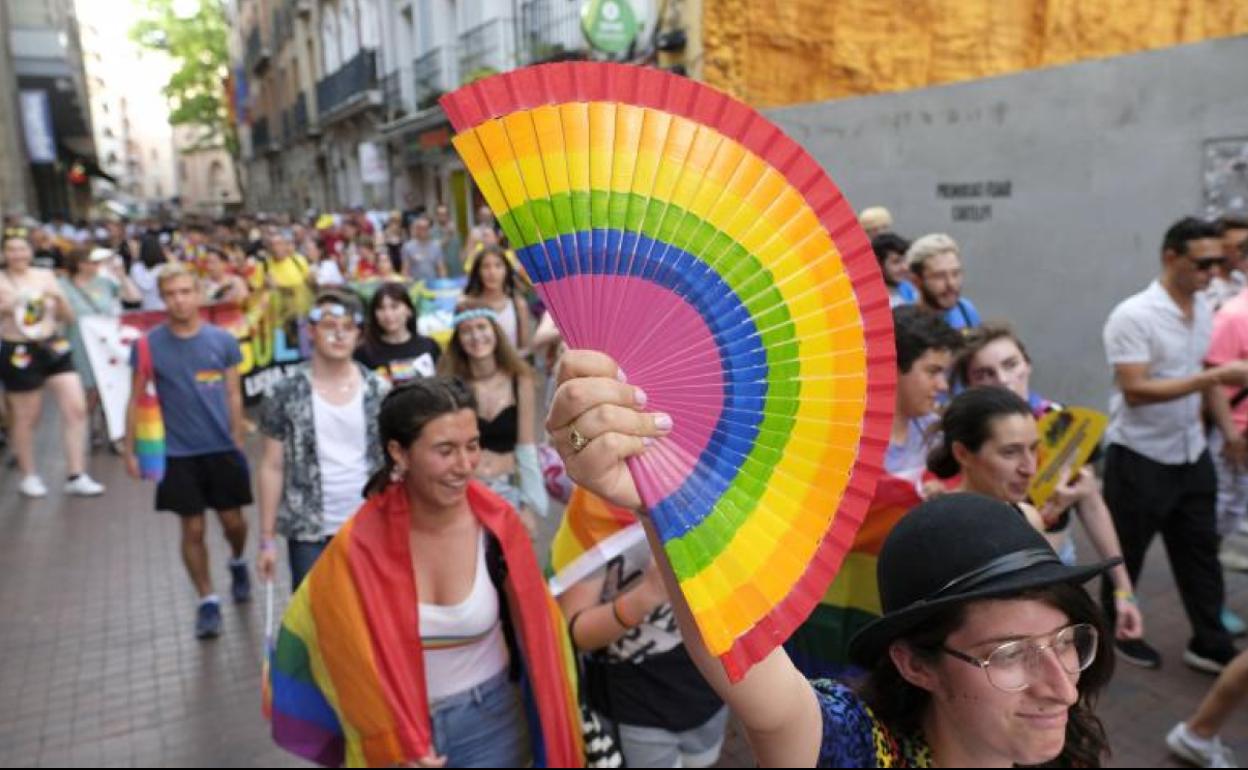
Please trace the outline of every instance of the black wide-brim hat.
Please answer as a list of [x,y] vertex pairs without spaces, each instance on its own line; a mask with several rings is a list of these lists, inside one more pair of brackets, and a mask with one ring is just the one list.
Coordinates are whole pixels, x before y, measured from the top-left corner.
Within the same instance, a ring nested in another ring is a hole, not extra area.
[[872,669],[894,640],[907,635],[947,608],[974,600],[1006,597],[1059,584],[1081,584],[1122,562],[1117,558],[1094,565],[1070,567],[1062,563],[1044,536],[1030,525],[1019,510],[1003,502],[974,494],[958,493],[941,496],[916,507],[900,520],[884,542],[876,566],[883,615],[860,630],[850,642],[849,655],[854,664]]

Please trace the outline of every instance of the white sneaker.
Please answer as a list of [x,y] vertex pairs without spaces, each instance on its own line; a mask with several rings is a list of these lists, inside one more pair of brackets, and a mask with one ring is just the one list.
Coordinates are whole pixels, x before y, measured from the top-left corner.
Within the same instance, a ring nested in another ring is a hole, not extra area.
[[48,489],[40,477],[36,475],[31,475],[24,478],[19,485],[19,490],[20,494],[26,497],[36,499],[43,498],[48,495]]
[[1223,745],[1218,737],[1203,739],[1191,733],[1183,722],[1179,722],[1166,736],[1166,744],[1175,755],[1197,767],[1212,768],[1234,768],[1239,767],[1231,750]]
[[102,495],[105,491],[105,487],[97,482],[84,472],[73,480],[66,482],[64,489],[65,493],[69,495],[81,497],[92,497]]

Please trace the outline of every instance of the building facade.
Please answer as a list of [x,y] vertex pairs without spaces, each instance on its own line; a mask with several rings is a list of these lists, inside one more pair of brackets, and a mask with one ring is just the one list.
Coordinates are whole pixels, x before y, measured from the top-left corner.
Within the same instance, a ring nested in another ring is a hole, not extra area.
[[[233,14],[238,77],[246,78],[238,116],[244,139],[249,208],[292,213],[353,207],[417,210],[448,202],[465,228],[480,198],[450,145],[451,129],[437,102],[441,95],[482,76],[540,62],[592,57],[580,28],[582,0],[234,0]],[[650,50],[657,19],[658,0],[616,0],[630,2],[640,21],[636,60]]]
[[[390,198],[398,208],[429,209],[442,202],[450,206],[462,228],[471,224],[476,210],[483,202],[450,144],[452,130],[437,101],[441,96],[479,78],[530,64],[596,58],[581,30],[582,0],[392,0],[384,3],[383,43],[385,120],[381,127],[390,173]],[[628,0],[639,22],[635,51],[617,57],[638,60],[650,55],[659,4],[650,0]]]
[[0,0],[0,32],[6,39],[0,47],[0,98],[8,116],[0,119],[0,161],[0,181],[6,213],[21,213],[43,217],[83,218],[89,216],[92,198],[89,177],[101,173],[97,165],[79,31],[72,0]]
[[132,43],[128,34],[136,19],[131,7],[79,0],[78,13],[96,148],[101,168],[115,181],[96,179],[95,192],[96,201],[110,201],[114,210],[134,215],[154,214],[168,206],[178,194],[173,130],[168,121],[169,107],[162,90],[175,69],[166,55]]

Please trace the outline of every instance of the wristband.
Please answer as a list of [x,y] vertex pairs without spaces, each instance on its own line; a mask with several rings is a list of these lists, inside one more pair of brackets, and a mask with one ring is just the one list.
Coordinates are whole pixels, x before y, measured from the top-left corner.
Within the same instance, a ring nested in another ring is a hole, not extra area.
[[569,621],[568,624],[568,634],[573,647],[579,649],[579,645],[576,638],[575,633],[576,625],[584,613],[584,609],[575,613]]
[[266,538],[261,540],[259,550],[262,552],[275,552],[276,550],[275,538]]
[[1113,596],[1115,600],[1122,600],[1134,605],[1138,605],[1138,601],[1133,592],[1122,590],[1115,590]]

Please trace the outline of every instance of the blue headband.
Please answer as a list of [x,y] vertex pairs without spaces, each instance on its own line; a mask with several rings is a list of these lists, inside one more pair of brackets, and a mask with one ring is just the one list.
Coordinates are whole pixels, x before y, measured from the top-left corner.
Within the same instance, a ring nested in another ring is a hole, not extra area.
[[349,311],[343,304],[327,303],[313,308],[308,314],[308,320],[313,324],[319,324],[326,316],[330,316],[340,319],[350,317],[354,320],[357,325],[362,325],[364,320],[362,314]]
[[498,324],[499,318],[498,314],[493,310],[488,308],[474,308],[457,313],[452,320],[452,326],[456,327],[463,322],[480,318],[487,318],[493,322]]

